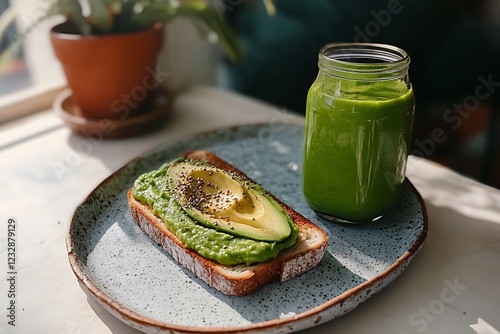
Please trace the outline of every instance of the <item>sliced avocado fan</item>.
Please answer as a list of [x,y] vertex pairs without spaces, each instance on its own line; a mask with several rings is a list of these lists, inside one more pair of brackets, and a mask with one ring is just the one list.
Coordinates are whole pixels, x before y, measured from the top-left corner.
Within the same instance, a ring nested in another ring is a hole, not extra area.
[[207,164],[187,159],[179,159],[171,164],[167,171],[167,176],[170,190],[187,215],[206,227],[215,229],[233,235],[261,241],[278,242],[286,239],[291,233],[289,217],[280,205],[267,194],[260,186],[240,179],[234,174]]

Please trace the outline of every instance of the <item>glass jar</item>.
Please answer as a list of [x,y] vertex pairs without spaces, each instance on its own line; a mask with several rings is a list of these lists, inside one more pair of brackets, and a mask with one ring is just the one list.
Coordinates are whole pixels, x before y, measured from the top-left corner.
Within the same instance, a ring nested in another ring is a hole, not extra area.
[[305,137],[304,141],[303,192],[309,206],[320,215],[332,220],[344,222],[371,222],[381,217],[396,205],[404,184],[407,156],[409,151],[414,110],[414,96],[408,73],[410,58],[404,50],[390,45],[363,43],[339,43],[326,45],[319,53],[319,73],[307,96]]

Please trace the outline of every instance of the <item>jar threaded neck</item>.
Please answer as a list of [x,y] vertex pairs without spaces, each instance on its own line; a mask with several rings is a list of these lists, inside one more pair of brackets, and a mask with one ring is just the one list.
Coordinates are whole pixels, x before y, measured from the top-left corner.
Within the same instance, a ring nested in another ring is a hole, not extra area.
[[410,57],[403,49],[393,46],[384,44],[368,43],[331,43],[320,49],[318,67],[325,73],[329,75],[345,79],[372,81],[373,80],[387,80],[404,79],[407,75],[410,62]]

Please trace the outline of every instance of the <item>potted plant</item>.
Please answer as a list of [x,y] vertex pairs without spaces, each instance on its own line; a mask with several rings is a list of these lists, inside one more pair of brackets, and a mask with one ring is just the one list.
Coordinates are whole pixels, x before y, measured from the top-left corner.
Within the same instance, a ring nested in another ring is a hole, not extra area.
[[[49,0],[49,6],[41,20],[58,15],[64,16],[67,20],[51,28],[51,40],[55,53],[62,65],[74,101],[79,108],[80,116],[91,119],[106,118],[110,119],[123,118],[119,102],[125,101],[127,109],[126,116],[139,112],[147,107],[151,102],[151,93],[155,90],[147,88],[155,87],[155,75],[158,53],[162,47],[163,37],[163,25],[174,18],[181,16],[190,18],[202,34],[210,40],[215,36],[218,43],[230,60],[236,61],[243,55],[237,38],[229,26],[224,22],[215,8],[206,0],[87,0],[85,11],[78,0]],[[134,100],[130,101],[130,95],[135,93]]]

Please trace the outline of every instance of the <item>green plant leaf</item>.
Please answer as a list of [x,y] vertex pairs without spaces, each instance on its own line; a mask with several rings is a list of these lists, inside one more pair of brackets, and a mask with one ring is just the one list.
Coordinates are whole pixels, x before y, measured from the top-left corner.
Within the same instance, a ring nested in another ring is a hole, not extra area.
[[22,12],[22,7],[18,6],[10,7],[2,16],[2,22],[0,25],[0,37],[10,39],[10,43],[8,47],[0,56],[0,71],[3,71],[11,60],[18,54],[24,42],[31,33],[45,20],[53,16],[61,14],[72,19],[79,28],[83,31],[90,31],[90,26],[85,21],[82,15],[82,11],[78,0],[50,0],[47,8],[44,13],[37,18],[25,31],[19,33],[15,36],[5,36],[5,30],[14,21],[18,14]]
[[67,20],[72,22],[79,32],[80,34],[87,35],[91,34],[92,31],[91,26],[86,20],[83,14],[82,8],[78,0],[50,0],[50,6],[46,13],[47,17],[54,16],[60,14],[66,16]]
[[[177,16],[184,16],[190,18],[197,28],[201,36],[209,41],[218,43],[228,58],[233,62],[237,62],[243,58],[243,49],[234,31],[224,20],[223,16],[219,14],[209,0],[88,0],[90,11],[89,17],[84,16],[79,0],[47,0],[48,7],[44,14],[26,30],[13,38],[9,48],[0,57],[0,67],[5,66],[12,57],[16,55],[26,37],[37,27],[41,21],[53,16],[62,15],[75,26],[78,32],[83,35],[97,34],[101,35],[106,34],[132,32],[143,30],[152,26],[156,23],[164,23]],[[0,36],[5,37],[6,23],[12,22],[15,18],[12,12],[3,15],[0,21]],[[272,0],[262,0],[269,4],[265,8],[272,8]]]
[[[181,16],[185,16],[199,20],[203,25],[196,25],[199,29],[201,35],[205,38],[212,42],[218,42],[221,47],[230,61],[237,63],[242,59],[244,55],[242,46],[235,33],[231,27],[227,24],[215,9],[204,0],[186,0],[183,5],[178,7],[175,15]],[[215,41],[212,37],[213,33],[217,37]]]
[[127,31],[136,31],[146,29],[157,23],[164,23],[171,19],[175,12],[175,10],[170,3],[174,2],[170,0],[145,0],[141,1],[136,1],[132,7],[130,16],[127,23]]
[[234,32],[230,26],[223,21],[223,17],[205,0],[186,0],[181,3],[169,0],[144,0],[136,2],[132,9],[132,13],[129,19],[127,28],[132,31],[142,30],[150,27],[155,23],[162,22],[166,22],[177,16],[184,16],[190,18],[193,23],[196,27],[201,37],[212,42],[218,42],[226,55],[232,62],[237,62],[242,59],[243,55],[242,47]]
[[276,8],[273,0],[263,0],[263,3],[267,13],[268,13],[268,15],[272,16],[276,15]]
[[87,21],[94,27],[99,30],[93,29],[93,33],[104,34],[108,34],[112,31],[114,23],[114,15],[112,5],[112,1],[94,0],[88,0],[90,11]]

